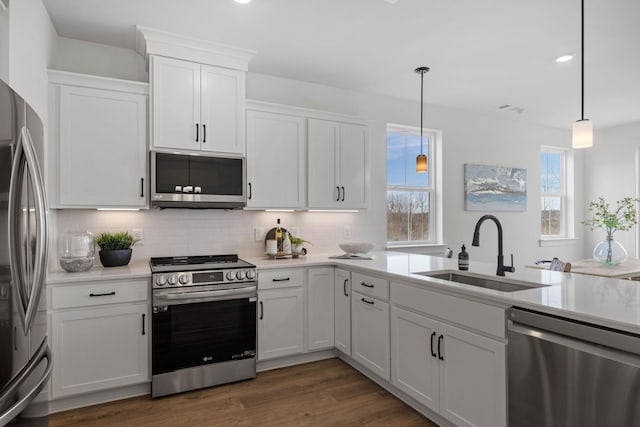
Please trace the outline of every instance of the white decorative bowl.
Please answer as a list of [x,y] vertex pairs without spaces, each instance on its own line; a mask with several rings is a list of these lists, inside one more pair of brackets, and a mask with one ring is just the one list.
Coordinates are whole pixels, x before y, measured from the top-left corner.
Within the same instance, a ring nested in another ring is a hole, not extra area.
[[365,242],[344,242],[339,244],[339,247],[347,254],[365,254],[369,252],[373,249],[374,245],[373,243]]

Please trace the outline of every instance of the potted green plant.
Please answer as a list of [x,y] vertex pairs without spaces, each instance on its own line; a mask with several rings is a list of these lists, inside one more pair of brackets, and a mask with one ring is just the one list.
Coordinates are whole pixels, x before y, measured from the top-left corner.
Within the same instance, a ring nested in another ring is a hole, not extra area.
[[612,209],[603,197],[598,197],[597,201],[589,203],[588,209],[593,215],[591,219],[582,221],[583,224],[588,226],[593,231],[598,228],[603,229],[606,233],[606,239],[595,246],[593,253],[593,257],[604,264],[609,265],[616,265],[624,261],[627,257],[627,253],[625,249],[621,244],[614,240],[613,236],[616,231],[628,231],[638,223],[636,204],[639,200],[630,197],[626,197],[616,202],[616,207]]
[[312,244],[311,242],[307,241],[302,238],[293,236],[291,233],[288,233],[291,244],[292,255],[297,256],[301,254],[306,254],[306,249],[302,247],[303,243],[307,243]]
[[137,242],[127,231],[111,233],[105,232],[99,234],[95,239],[96,244],[100,247],[99,255],[101,263],[105,267],[125,266],[130,262],[132,251],[131,247]]

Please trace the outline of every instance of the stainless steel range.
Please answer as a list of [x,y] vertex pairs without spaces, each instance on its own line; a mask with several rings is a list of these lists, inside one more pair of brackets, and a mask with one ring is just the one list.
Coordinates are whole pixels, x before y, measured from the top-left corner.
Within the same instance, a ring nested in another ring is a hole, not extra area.
[[257,272],[255,266],[232,255],[150,258],[152,276],[152,398],[251,378],[256,376],[257,327],[256,318],[257,290]]

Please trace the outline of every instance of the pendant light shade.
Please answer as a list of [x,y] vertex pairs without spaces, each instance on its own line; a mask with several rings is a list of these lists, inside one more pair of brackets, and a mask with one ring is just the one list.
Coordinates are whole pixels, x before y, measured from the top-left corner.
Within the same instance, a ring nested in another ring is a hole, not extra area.
[[416,172],[420,172],[420,173],[429,171],[428,170],[427,160],[427,156],[423,154],[419,154],[416,159]]
[[573,127],[572,144],[573,148],[588,148],[593,146],[593,129],[592,122],[587,119],[575,121]]
[[421,74],[421,87],[420,110],[420,140],[421,146],[420,153],[416,159],[416,172],[423,173],[428,171],[428,160],[426,156],[423,151],[423,88],[424,74],[428,72],[431,68],[422,66],[415,69],[415,72]]
[[573,124],[572,139],[572,148],[588,148],[593,146],[593,126],[590,120],[584,118],[584,0],[581,0],[581,119],[577,121]]

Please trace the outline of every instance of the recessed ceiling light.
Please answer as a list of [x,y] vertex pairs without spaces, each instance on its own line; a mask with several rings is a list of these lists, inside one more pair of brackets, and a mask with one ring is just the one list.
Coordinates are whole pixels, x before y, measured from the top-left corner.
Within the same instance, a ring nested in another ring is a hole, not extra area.
[[569,62],[570,61],[575,58],[576,55],[573,53],[569,53],[571,54],[564,54],[556,58],[556,62],[561,63]]
[[237,3],[244,4],[250,3],[252,1],[250,0],[233,0]]

